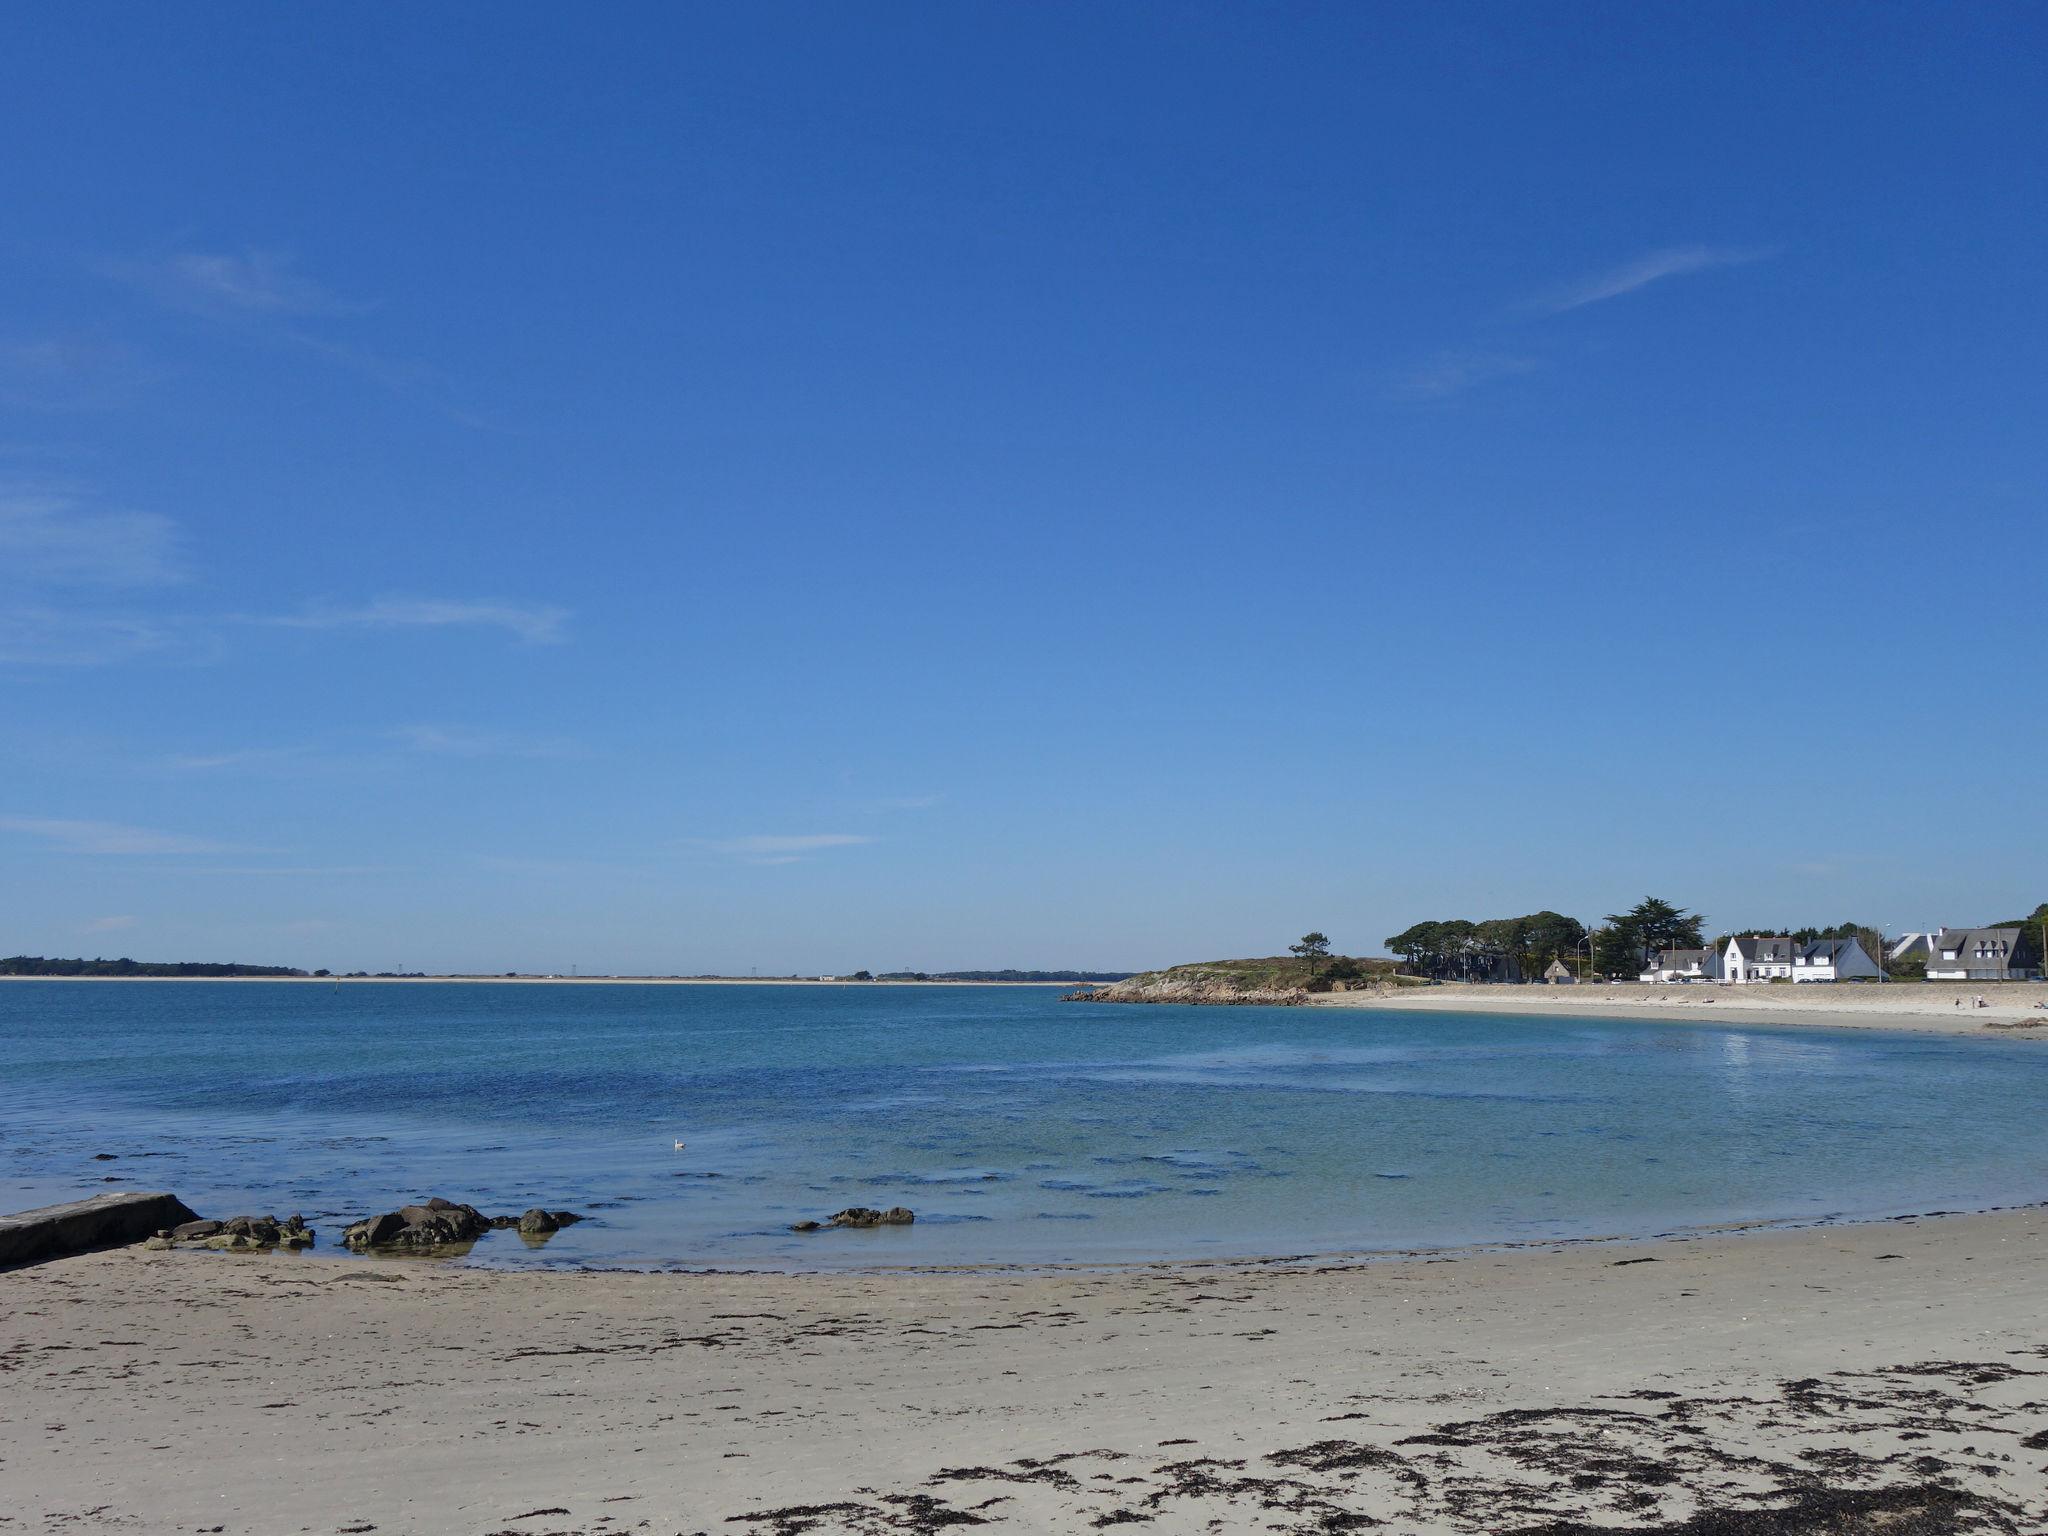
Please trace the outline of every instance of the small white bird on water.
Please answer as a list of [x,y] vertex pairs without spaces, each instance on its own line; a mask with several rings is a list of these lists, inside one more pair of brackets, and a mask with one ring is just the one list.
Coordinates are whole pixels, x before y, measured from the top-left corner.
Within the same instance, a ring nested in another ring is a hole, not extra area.
[[685,1149],[686,1143],[680,1140],[676,1140],[673,1147],[677,1150],[681,1150]]

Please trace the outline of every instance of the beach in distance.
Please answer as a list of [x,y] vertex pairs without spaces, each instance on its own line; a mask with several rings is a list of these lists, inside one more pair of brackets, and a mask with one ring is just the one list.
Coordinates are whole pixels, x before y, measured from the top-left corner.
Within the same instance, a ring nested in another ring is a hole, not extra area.
[[1828,985],[1602,983],[1570,986],[1457,984],[1325,994],[1313,998],[1315,1006],[1372,1008],[1392,1011],[1474,1013],[1545,1018],[1616,1018],[1836,1029],[1895,1030],[1948,1035],[2048,1040],[2048,983],[1910,982]]

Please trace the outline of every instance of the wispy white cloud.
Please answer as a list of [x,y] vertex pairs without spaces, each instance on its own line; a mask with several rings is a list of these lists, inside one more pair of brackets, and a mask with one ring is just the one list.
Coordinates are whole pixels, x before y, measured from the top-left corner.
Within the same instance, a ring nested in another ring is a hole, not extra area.
[[232,750],[212,753],[173,754],[163,760],[163,765],[176,770],[198,772],[232,768],[263,766],[303,758],[311,750],[303,747],[277,747]]
[[66,853],[130,855],[189,854],[231,851],[230,845],[199,837],[103,821],[11,816],[0,816],[0,830],[42,839]]
[[508,757],[542,759],[561,759],[587,756],[587,750],[578,743],[564,738],[535,738],[500,732],[482,731],[457,726],[411,725],[390,732],[391,737],[412,751],[432,755],[467,757]]
[[180,621],[115,610],[93,611],[97,603],[120,601],[111,595],[174,585],[188,577],[181,530],[173,520],[154,513],[101,506],[70,490],[39,484],[0,485],[0,665],[92,666],[159,652],[203,653],[207,642]]
[[1533,357],[1494,352],[1454,349],[1440,353],[1421,366],[1394,381],[1390,391],[1399,398],[1428,401],[1444,399],[1489,382],[1534,372],[1542,365]]
[[151,656],[201,660],[217,650],[214,638],[180,623],[122,614],[79,614],[41,605],[0,606],[0,664],[86,668]]
[[342,300],[321,284],[297,271],[291,255],[249,248],[236,254],[185,250],[158,256],[111,260],[98,264],[106,274],[145,292],[166,304],[207,314],[286,317],[348,312],[363,308]]
[[1531,307],[1543,313],[1559,314],[1633,293],[1665,279],[1762,261],[1776,254],[1774,249],[1683,245],[1656,250],[1539,299]]
[[719,839],[693,839],[694,845],[750,865],[778,865],[802,862],[812,855],[830,849],[872,844],[879,839],[867,835],[843,833],[821,833],[790,835],[750,835]]
[[383,597],[361,605],[312,607],[295,614],[245,617],[246,622],[312,630],[362,629],[367,630],[468,627],[502,629],[532,644],[562,643],[569,611],[559,606],[522,604],[494,599],[415,598]]
[[93,507],[71,494],[47,490],[16,489],[0,491],[0,568],[12,584],[129,588],[165,585],[181,581],[187,576],[180,531],[173,519],[149,512]]
[[241,878],[266,876],[319,877],[373,876],[410,873],[405,866],[374,865],[294,866],[268,865],[205,865],[179,868],[168,872],[180,875],[205,875]]
[[767,854],[809,852],[827,848],[867,844],[876,841],[874,837],[854,834],[829,833],[800,835],[753,835],[717,841],[714,845],[731,852]]
[[128,346],[89,336],[71,334],[0,343],[0,404],[49,411],[98,410],[115,404],[150,372]]
[[424,362],[390,356],[328,333],[337,328],[327,322],[365,315],[376,306],[345,298],[299,270],[292,256],[274,251],[209,252],[190,249],[95,262],[100,273],[170,309],[206,319],[249,340],[269,345],[295,348],[361,376],[396,395],[411,398],[471,427],[490,428],[488,415],[463,402],[453,382]]
[[114,915],[95,918],[83,925],[83,932],[91,934],[121,931],[134,927],[137,920],[134,915]]
[[[289,614],[196,617],[136,611],[114,595],[178,585],[190,577],[183,530],[175,520],[154,512],[104,506],[68,487],[24,477],[0,486],[0,665],[104,666],[152,654],[198,661],[219,655],[223,624],[242,623],[316,630],[498,629],[536,646],[566,641],[567,608],[499,599],[384,596],[362,603],[317,605]],[[527,755],[561,755],[563,744],[527,744]],[[227,766],[194,760],[182,767]],[[451,739],[438,749],[461,750]]]
[[942,803],[943,796],[935,794],[887,797],[870,802],[867,808],[875,812],[894,812],[930,809]]

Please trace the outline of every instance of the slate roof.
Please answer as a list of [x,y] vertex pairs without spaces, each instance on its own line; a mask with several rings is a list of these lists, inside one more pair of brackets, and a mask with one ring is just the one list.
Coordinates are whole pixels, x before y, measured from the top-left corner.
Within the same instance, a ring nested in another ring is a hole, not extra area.
[[1800,957],[1808,964],[1825,962],[1838,964],[1843,951],[1853,946],[1858,946],[1860,941],[1853,937],[1813,940],[1800,949]]
[[1733,940],[1743,960],[1751,964],[1792,964],[1795,946],[1794,941],[1786,936],[1744,936]]
[[2012,956],[2023,934],[2019,928],[1983,928],[1979,929],[1944,929],[1935,936],[1932,948],[1936,958],[1952,950],[1956,951],[1959,958],[1978,958],[1979,948],[1986,950],[1985,959],[2004,958]]

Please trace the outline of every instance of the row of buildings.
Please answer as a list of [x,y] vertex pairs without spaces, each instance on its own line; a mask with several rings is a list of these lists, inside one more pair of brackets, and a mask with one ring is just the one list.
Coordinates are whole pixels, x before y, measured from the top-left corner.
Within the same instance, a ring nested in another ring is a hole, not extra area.
[[[1781,981],[1812,983],[1880,979],[1886,970],[1858,937],[1802,940],[1782,935],[1732,937],[1711,948],[1663,950],[1648,962],[1639,979],[1648,982],[1712,982],[1728,984]],[[2031,926],[1945,929],[1907,934],[1884,948],[1886,965],[1923,961],[1927,980],[1982,982],[2042,979],[2043,973],[2042,936]],[[1544,979],[1554,983],[1577,981],[1568,968],[1554,961]]]

